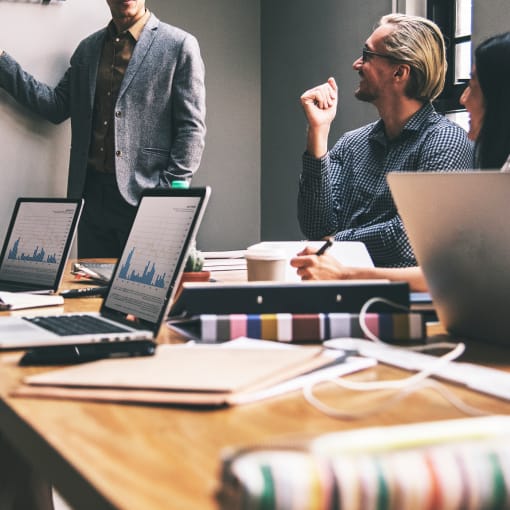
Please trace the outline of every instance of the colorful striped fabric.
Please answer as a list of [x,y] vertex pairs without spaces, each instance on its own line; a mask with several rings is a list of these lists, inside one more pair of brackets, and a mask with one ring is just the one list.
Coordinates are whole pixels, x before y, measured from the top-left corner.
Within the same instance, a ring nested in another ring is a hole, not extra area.
[[[295,314],[280,313],[276,314],[245,315],[241,314],[221,315],[200,315],[198,319],[200,323],[200,337],[203,342],[214,342],[230,340],[240,337],[246,337],[287,342],[301,342],[320,341],[340,337],[365,337],[360,325],[358,314],[340,313],[318,314]],[[383,341],[401,341],[422,339],[425,335],[425,321],[423,315],[418,313],[367,313],[365,317],[365,322],[369,330]]]
[[219,494],[220,507],[226,510],[417,510],[510,509],[510,444],[508,436],[497,439],[482,440],[384,452],[334,454],[330,456],[287,450],[258,450],[242,454],[224,462],[222,488]]

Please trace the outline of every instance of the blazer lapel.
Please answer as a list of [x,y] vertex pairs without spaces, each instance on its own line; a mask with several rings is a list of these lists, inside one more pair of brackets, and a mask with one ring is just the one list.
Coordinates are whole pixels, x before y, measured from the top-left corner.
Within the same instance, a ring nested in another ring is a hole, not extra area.
[[127,68],[119,90],[118,99],[122,96],[129,86],[133,78],[134,78],[155,38],[159,22],[155,15],[152,13],[136,44],[134,51]]
[[89,103],[91,111],[93,111],[95,97],[98,69],[105,37],[106,33],[106,29],[102,30],[92,43],[90,54],[92,57],[90,61],[89,68]]

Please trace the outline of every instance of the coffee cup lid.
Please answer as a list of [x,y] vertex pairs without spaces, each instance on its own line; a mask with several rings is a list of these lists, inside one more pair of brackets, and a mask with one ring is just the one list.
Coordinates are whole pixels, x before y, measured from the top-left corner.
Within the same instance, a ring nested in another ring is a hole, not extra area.
[[249,247],[245,253],[245,258],[260,260],[278,260],[285,259],[286,255],[284,250],[278,248],[264,247]]

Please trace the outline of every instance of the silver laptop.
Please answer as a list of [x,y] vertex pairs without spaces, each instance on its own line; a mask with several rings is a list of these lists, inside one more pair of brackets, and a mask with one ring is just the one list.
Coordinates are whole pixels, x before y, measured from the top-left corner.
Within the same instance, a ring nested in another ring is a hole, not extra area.
[[53,345],[73,345],[96,342],[150,340],[155,338],[170,306],[185,264],[190,245],[195,237],[203,216],[210,194],[210,187],[203,188],[175,189],[146,192],[141,199],[129,236],[113,275],[99,313],[65,314],[47,316],[13,317],[0,317],[0,349],[12,349],[29,348]]
[[9,224],[0,256],[0,291],[46,293],[56,293],[61,281],[83,206],[83,200],[48,198],[18,198]]
[[399,213],[403,221],[418,262],[423,270],[439,319],[449,332],[455,336],[486,341],[510,342],[510,216],[507,210],[510,199],[510,174],[497,171],[470,171],[451,173],[434,172],[414,173],[389,173],[388,182]]

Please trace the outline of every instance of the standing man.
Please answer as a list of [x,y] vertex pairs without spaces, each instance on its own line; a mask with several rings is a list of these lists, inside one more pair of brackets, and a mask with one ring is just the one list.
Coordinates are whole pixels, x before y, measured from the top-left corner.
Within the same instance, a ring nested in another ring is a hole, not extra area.
[[372,103],[378,110],[380,120],[343,135],[332,149],[328,152],[328,134],[337,109],[338,89],[334,78],[307,91],[300,98],[308,123],[307,149],[304,153],[298,200],[298,217],[302,231],[311,240],[334,234],[337,241],[361,241],[365,243],[376,266],[391,267],[416,266],[416,261],[386,182],[386,174],[390,171],[418,171],[451,170],[471,168],[473,164],[473,149],[464,130],[437,113],[431,103],[443,90],[446,72],[445,43],[439,28],[432,21],[419,17],[394,14],[382,17],[377,27],[367,40],[360,56],[353,64],[361,79],[355,95],[360,100]]
[[170,187],[173,180],[189,180],[198,168],[204,147],[205,127],[205,102],[204,69],[197,39],[180,29],[162,22],[145,8],[145,0],[107,0],[112,16],[109,25],[83,40],[72,56],[68,70],[55,88],[43,84],[24,71],[12,57],[0,49],[0,85],[20,103],[53,123],[59,123],[71,117],[72,141],[69,167],[68,196],[85,198],[85,207],[78,231],[78,257],[119,257],[133,220],[139,198],[145,189]]

